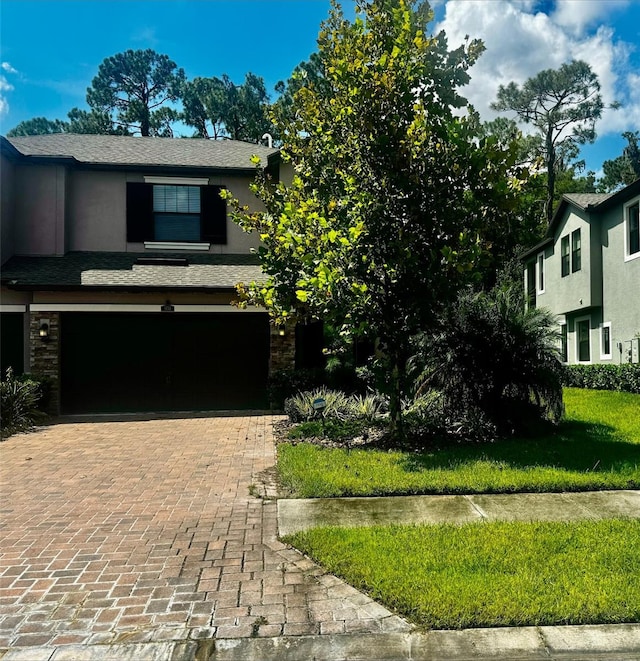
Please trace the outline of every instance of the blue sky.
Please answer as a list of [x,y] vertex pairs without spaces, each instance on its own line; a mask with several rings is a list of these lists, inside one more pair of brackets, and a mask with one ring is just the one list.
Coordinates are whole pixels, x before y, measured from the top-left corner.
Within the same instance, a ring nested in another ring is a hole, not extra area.
[[[239,84],[248,70],[263,77],[271,93],[276,82],[287,78],[295,65],[315,51],[318,28],[330,9],[329,0],[110,0],[2,0],[0,11],[0,130],[3,134],[21,121],[36,116],[65,119],[72,106],[85,107],[86,89],[104,58],[127,49],[152,48],[171,57],[190,77],[228,75]],[[496,116],[489,108],[500,83],[522,82],[542,69],[555,68],[574,58],[587,60],[599,75],[605,100],[622,102],[622,111],[607,111],[598,126],[599,142],[582,150],[589,169],[599,171],[603,160],[619,155],[624,144],[620,132],[640,129],[640,0],[435,0],[436,30],[445,29],[451,48],[460,44],[466,35],[483,39],[487,50],[471,72],[472,82],[464,92],[485,119]],[[353,16],[353,0],[342,2],[348,15]]]

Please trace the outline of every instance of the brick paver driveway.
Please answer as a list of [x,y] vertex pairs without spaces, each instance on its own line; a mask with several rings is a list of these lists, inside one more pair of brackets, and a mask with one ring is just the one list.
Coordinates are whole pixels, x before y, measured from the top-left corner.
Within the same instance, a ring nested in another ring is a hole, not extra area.
[[327,633],[399,631],[408,628],[404,622],[336,578],[322,573],[315,565],[277,540],[275,501],[254,496],[251,486],[275,461],[271,416],[226,417],[56,423],[31,434],[14,436],[1,444],[0,648],[42,648],[78,644],[92,645],[194,639]]

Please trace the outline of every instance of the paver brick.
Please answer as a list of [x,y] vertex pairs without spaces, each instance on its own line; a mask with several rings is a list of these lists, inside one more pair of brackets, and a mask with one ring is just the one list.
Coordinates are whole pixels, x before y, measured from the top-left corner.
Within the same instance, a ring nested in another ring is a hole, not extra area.
[[[0,645],[26,653],[25,659],[50,658],[57,644],[71,655],[79,646],[211,638],[345,633],[349,627],[373,627],[377,617],[383,630],[401,630],[405,622],[379,609],[369,598],[353,590],[277,539],[276,501],[256,499],[248,492],[257,475],[275,463],[271,416],[206,416],[185,418],[86,422],[62,421],[4,442],[0,478],[1,495],[8,514],[3,516],[3,550],[0,567]],[[334,599],[326,598],[330,589],[337,591]]]

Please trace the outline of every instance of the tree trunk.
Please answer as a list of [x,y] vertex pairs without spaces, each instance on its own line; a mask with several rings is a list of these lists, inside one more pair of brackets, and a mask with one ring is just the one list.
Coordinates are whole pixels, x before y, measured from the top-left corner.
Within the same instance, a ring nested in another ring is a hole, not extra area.
[[555,173],[556,155],[553,143],[553,136],[550,130],[548,130],[546,138],[547,166],[548,173],[547,192],[547,198],[545,210],[546,214],[547,228],[550,224],[553,216],[553,203],[555,191],[556,171]]

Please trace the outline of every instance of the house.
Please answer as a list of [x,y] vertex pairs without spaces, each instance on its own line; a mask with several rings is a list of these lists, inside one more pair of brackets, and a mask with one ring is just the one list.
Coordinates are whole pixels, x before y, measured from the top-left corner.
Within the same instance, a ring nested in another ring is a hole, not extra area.
[[564,194],[550,225],[546,238],[523,255],[525,286],[529,305],[547,308],[557,316],[561,335],[561,349],[564,362],[574,364],[640,362],[640,232],[639,221],[640,179],[618,192],[610,194]]
[[293,366],[295,340],[291,333],[275,332],[264,310],[241,310],[232,305],[236,283],[261,279],[262,273],[255,254],[256,240],[232,222],[219,190],[226,188],[250,208],[259,209],[259,202],[248,188],[256,170],[250,159],[255,153],[272,176],[277,178],[281,167],[278,150],[244,142],[89,135],[58,134],[1,139],[1,201],[2,281],[1,285],[2,367],[46,375],[51,383],[51,412],[62,414],[246,408],[265,408],[267,379],[271,371]]

